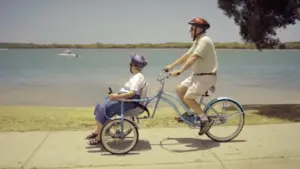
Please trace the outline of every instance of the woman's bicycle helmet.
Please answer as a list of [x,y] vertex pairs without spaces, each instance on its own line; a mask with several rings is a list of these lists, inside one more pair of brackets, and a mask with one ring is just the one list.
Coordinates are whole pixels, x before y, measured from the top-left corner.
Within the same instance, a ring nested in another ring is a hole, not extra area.
[[145,56],[136,55],[138,54],[134,54],[131,56],[131,60],[130,64],[140,68],[143,68],[148,64],[144,57]]

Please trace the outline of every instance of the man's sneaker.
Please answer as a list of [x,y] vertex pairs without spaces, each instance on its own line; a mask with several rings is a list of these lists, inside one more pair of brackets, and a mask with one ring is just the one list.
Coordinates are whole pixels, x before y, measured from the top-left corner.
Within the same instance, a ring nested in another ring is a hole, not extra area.
[[198,134],[201,135],[205,134],[209,129],[210,129],[214,122],[213,120],[209,119],[210,120],[203,121],[201,122],[201,126],[200,130]]

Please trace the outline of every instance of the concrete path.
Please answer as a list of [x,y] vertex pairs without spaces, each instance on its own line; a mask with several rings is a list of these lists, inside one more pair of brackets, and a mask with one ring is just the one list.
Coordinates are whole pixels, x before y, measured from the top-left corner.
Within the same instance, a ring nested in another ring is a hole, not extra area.
[[[99,147],[88,147],[84,138],[89,131],[37,132],[30,132],[20,133],[16,132],[0,133],[0,168],[6,169],[15,168],[38,168],[49,169],[78,168],[82,169],[87,168],[116,169],[177,169],[182,168],[191,169],[199,169],[203,168],[220,169],[224,168],[231,169],[264,169],[268,168],[277,169],[298,169],[300,165],[300,123],[292,124],[270,125],[245,126],[242,132],[236,139],[231,142],[225,143],[220,143],[212,141],[205,136],[197,137],[197,130],[193,130],[186,128],[140,129],[140,141],[134,150],[129,154],[122,156],[116,156],[106,152]],[[224,133],[233,128],[230,127],[215,128],[216,132]]]

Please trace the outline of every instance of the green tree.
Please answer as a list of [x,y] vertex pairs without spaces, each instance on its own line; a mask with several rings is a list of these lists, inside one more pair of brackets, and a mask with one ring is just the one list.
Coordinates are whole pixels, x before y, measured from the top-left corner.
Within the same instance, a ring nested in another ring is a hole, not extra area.
[[223,10],[226,16],[233,18],[235,23],[240,27],[240,34],[242,38],[245,42],[254,43],[257,49],[261,50],[263,48],[272,48],[280,43],[280,40],[276,36],[276,28],[286,28],[286,26],[295,24],[297,20],[300,20],[300,0],[218,0],[218,7]]

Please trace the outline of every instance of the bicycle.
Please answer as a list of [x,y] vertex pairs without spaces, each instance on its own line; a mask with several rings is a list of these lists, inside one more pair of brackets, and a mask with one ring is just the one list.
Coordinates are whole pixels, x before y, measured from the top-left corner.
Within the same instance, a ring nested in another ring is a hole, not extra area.
[[[140,119],[148,119],[154,117],[160,100],[162,100],[170,105],[175,111],[181,120],[192,128],[200,128],[201,122],[197,121],[189,121],[183,117],[181,113],[178,109],[176,105],[169,99],[166,97],[170,97],[177,100],[176,101],[183,107],[185,111],[191,114],[195,114],[183,104],[178,97],[170,93],[164,92],[165,80],[170,77],[170,73],[161,72],[157,79],[158,82],[160,82],[161,86],[156,95],[139,99],[124,100],[120,100],[121,104],[120,116],[117,118],[106,118],[111,119],[104,124],[102,129],[100,133],[101,141],[104,148],[109,152],[113,154],[125,154],[131,151],[136,145],[139,139],[139,133],[137,125],[135,122],[136,119],[138,124]],[[243,107],[239,103],[233,99],[229,97],[218,97],[205,104],[203,97],[209,96],[207,91],[200,99],[200,104],[205,106],[204,107],[203,111],[210,119],[214,119],[214,123],[213,126],[215,126],[226,123],[229,118],[233,115],[226,117],[216,111],[213,107],[215,105],[222,102],[228,102],[232,104],[231,108],[235,108],[237,111],[235,115],[240,115],[240,122],[238,126],[237,130],[227,137],[219,137],[212,134],[210,130],[205,133],[209,138],[215,141],[222,142],[226,142],[230,141],[238,136],[242,130],[245,122],[245,115]],[[103,138],[107,135],[110,137],[119,141],[123,141],[130,133],[134,133],[133,141],[128,147],[120,150],[115,149],[110,146]],[[132,110],[124,112],[123,107],[124,102],[128,102],[127,101],[131,102],[144,103],[142,105]],[[152,100],[157,99],[155,104],[154,109],[151,116],[147,106]],[[110,130],[112,128],[116,126],[120,128],[111,134]],[[208,115],[209,110],[212,110],[216,115]],[[130,126],[129,130],[124,130],[125,124]],[[145,111],[147,112],[147,116],[139,117]],[[113,91],[109,88],[111,93]],[[224,110],[222,107],[222,111]]]

